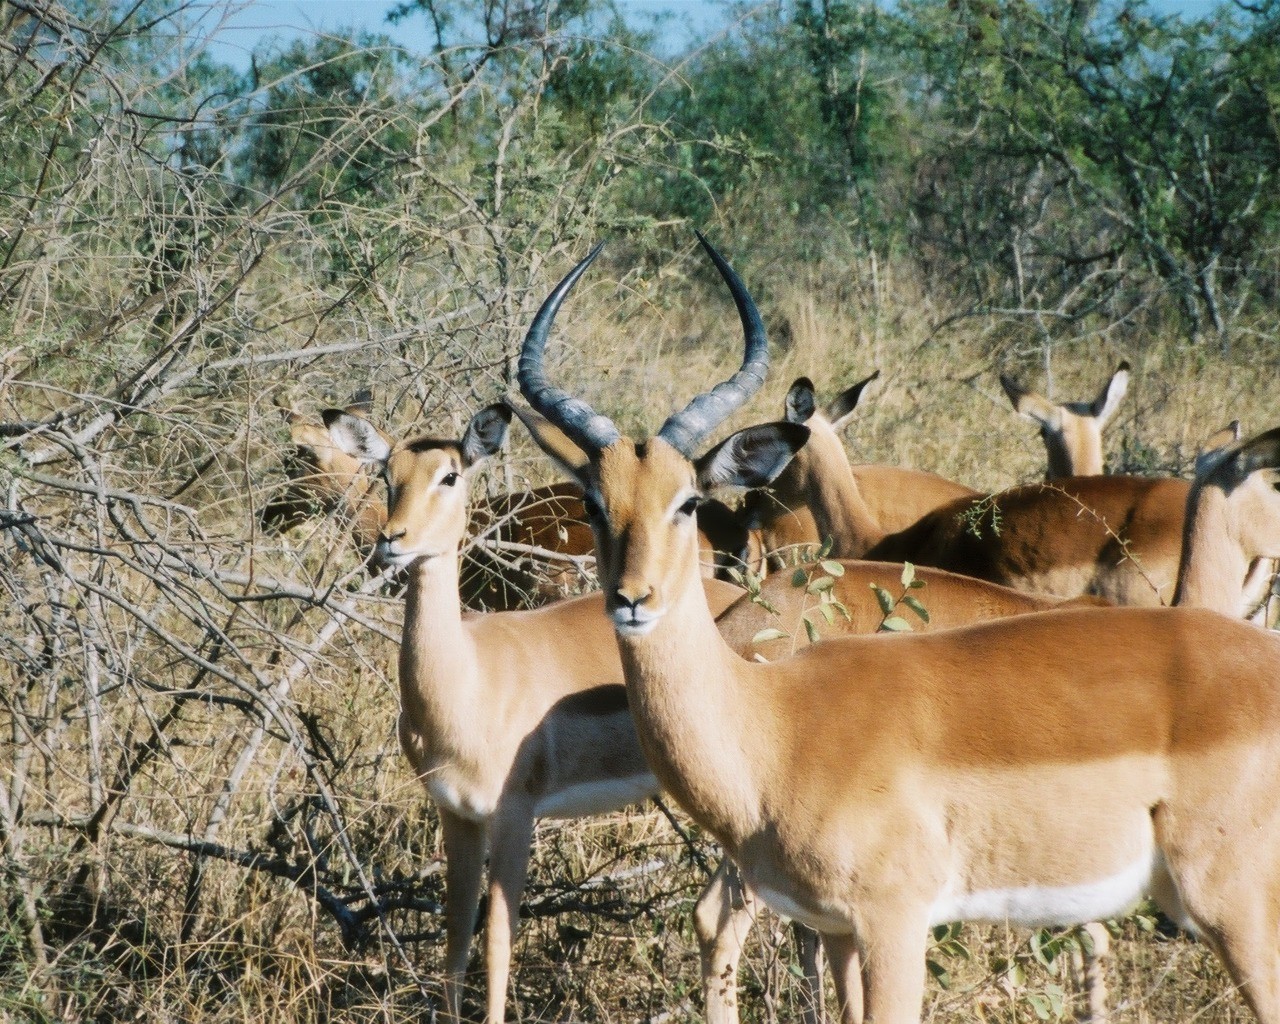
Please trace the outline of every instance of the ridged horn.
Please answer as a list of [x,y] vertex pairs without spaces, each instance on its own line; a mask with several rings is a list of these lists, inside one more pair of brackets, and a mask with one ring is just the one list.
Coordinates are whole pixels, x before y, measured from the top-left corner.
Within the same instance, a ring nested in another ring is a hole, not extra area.
[[543,371],[543,359],[548,336],[562,302],[583,274],[598,256],[604,245],[602,241],[562,280],[542,304],[525,337],[519,360],[517,377],[522,394],[533,408],[560,429],[587,452],[597,452],[619,440],[621,434],[611,420],[595,412],[587,403],[550,384]]
[[696,232],[698,240],[711,258],[732,293],[744,329],[745,355],[741,367],[731,378],[718,384],[709,392],[698,395],[684,409],[668,418],[657,435],[689,458],[693,458],[696,450],[706,436],[753,396],[762,387],[768,367],[767,337],[761,316],[742,281],[733,269],[700,232]]

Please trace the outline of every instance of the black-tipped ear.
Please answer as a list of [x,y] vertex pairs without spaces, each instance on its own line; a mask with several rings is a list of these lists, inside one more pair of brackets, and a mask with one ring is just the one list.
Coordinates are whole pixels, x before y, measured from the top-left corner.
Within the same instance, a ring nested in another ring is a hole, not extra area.
[[503,403],[496,403],[477,412],[468,425],[460,443],[460,450],[465,468],[470,468],[499,451],[505,444],[512,415],[512,409]]
[[1127,391],[1130,377],[1130,364],[1123,360],[1092,404],[1092,414],[1104,425],[1116,412]]
[[826,410],[826,414],[834,429],[838,431],[844,428],[859,403],[865,388],[881,376],[878,368],[870,375],[844,391],[829,403]]
[[340,450],[362,462],[373,464],[384,463],[389,456],[392,446],[389,440],[367,419],[339,409],[324,409],[321,415],[330,438]]
[[787,394],[785,402],[785,417],[788,422],[802,424],[806,422],[816,411],[816,397],[813,382],[807,377],[799,377],[791,386]]
[[773,481],[785,468],[795,454],[807,441],[810,435],[809,427],[788,421],[780,421],[746,428],[732,435],[697,460],[695,464],[699,486],[705,488],[720,486],[763,487]]
[[1205,440],[1196,456],[1194,474],[1197,479],[1206,478],[1218,469],[1232,455],[1238,452],[1237,445],[1241,437],[1241,423],[1236,419],[1216,431]]
[[1016,411],[1020,411],[1019,404],[1024,396],[1030,392],[1009,374],[1002,373],[999,378],[1002,387],[1010,401]]

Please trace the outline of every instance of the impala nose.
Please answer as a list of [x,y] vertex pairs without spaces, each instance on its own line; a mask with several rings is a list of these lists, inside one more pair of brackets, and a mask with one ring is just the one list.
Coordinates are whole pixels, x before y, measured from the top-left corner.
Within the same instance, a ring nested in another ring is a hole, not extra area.
[[654,627],[661,616],[646,605],[653,594],[652,588],[646,587],[642,593],[629,592],[621,588],[615,589],[611,617],[617,630],[624,635],[642,635]]
[[384,529],[381,533],[376,544],[374,555],[377,561],[385,564],[395,557],[396,553],[395,549],[398,542],[405,536],[406,530],[402,529],[391,533]]

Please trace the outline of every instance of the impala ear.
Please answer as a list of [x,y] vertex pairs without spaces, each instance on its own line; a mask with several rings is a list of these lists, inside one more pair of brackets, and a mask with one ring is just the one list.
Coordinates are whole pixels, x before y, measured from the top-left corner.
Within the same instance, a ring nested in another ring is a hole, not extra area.
[[459,446],[464,468],[470,469],[500,451],[506,441],[512,413],[511,408],[503,403],[496,403],[477,412],[468,425]]
[[1130,377],[1130,364],[1126,361],[1122,361],[1115,372],[1091,405],[1092,414],[1103,426],[1114,415],[1127,391]]
[[1024,387],[1007,374],[1001,374],[999,381],[1017,413],[1052,428],[1057,428],[1059,423],[1059,412],[1058,407],[1037,393]]
[[881,376],[878,368],[870,375],[844,391],[829,403],[825,411],[828,418],[831,422],[832,427],[838,432],[844,429],[852,417],[866,387]]
[[1234,420],[1212,434],[1204,441],[1196,457],[1194,474],[1197,479],[1207,477],[1224,463],[1241,437],[1241,425],[1239,420]]
[[567,434],[540,414],[520,403],[508,400],[507,404],[529,432],[536,444],[572,478],[580,482],[585,482],[585,473],[589,460],[585,452],[570,439]]
[[390,454],[392,445],[389,439],[366,418],[341,409],[324,409],[321,415],[331,441],[340,450],[364,463],[375,464],[385,463]]
[[1243,443],[1235,457],[1240,469],[1242,477],[1256,472],[1280,468],[1280,428],[1274,428]]
[[785,418],[788,422],[801,424],[807,421],[816,411],[816,397],[813,382],[807,377],[800,377],[795,380],[788,391],[785,401]]
[[787,420],[745,428],[730,436],[694,462],[698,483],[703,489],[719,486],[758,487],[766,486],[778,476],[811,435],[808,427]]

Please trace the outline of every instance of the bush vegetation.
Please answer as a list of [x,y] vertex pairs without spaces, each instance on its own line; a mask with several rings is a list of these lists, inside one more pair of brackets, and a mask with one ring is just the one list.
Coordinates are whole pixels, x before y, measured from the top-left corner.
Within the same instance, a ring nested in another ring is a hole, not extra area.
[[[433,53],[397,49],[395,24],[378,36],[329,35],[260,46],[246,72],[218,63],[204,46],[220,13],[171,0],[7,0],[0,13],[0,795],[0,1021],[429,1020],[442,950],[440,844],[433,813],[399,758],[394,729],[398,602],[329,515],[280,537],[262,533],[258,514],[281,491],[287,433],[274,404],[315,410],[371,388],[378,417],[393,430],[456,434],[474,409],[507,392],[522,331],[549,286],[595,239],[610,238],[608,259],[560,318],[572,343],[553,351],[558,375],[629,428],[652,430],[677,403],[737,362],[737,323],[691,236],[699,226],[736,262],[768,318],[776,361],[766,393],[741,417],[777,418],[790,379],[807,373],[825,394],[880,366],[884,376],[850,433],[855,459],[918,466],[991,489],[1040,475],[1040,442],[1006,407],[996,376],[1007,370],[1062,398],[1089,397],[1122,356],[1134,365],[1134,385],[1111,436],[1113,469],[1185,473],[1201,438],[1236,416],[1252,431],[1274,426],[1280,267],[1280,3],[1226,4],[1198,20],[1135,0],[778,0],[732,9],[729,29],[674,51],[608,0],[410,0],[396,15],[432,26]],[[606,819],[540,826],[513,984],[523,1020],[695,1019],[698,965],[688,915],[712,849],[686,822],[646,807]],[[989,928],[939,932],[927,1013],[932,1020],[1055,1018],[1071,1010],[1063,943]],[[1112,989],[1118,1020],[1237,1020],[1243,1011],[1200,946],[1149,937],[1150,918],[1126,921]],[[779,931],[766,926],[750,958],[744,1015],[768,1021],[794,1015],[795,975]],[[502,492],[551,475],[520,441],[483,487]]]

